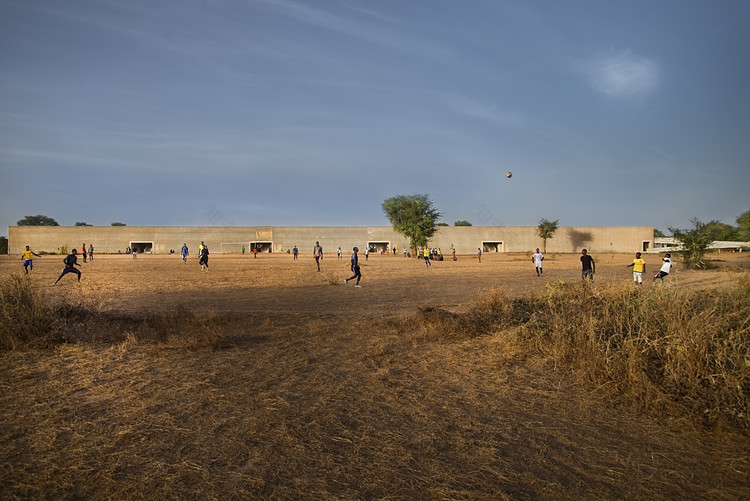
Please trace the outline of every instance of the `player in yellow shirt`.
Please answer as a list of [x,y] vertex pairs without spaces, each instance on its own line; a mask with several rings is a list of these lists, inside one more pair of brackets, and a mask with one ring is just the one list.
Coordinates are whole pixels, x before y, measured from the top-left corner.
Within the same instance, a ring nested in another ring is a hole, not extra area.
[[633,267],[633,280],[637,285],[641,285],[643,282],[643,274],[646,270],[646,263],[641,256],[641,252],[636,252],[634,261],[626,267]]
[[24,262],[23,265],[26,273],[28,275],[29,269],[33,270],[33,263],[32,256],[42,257],[30,250],[30,246],[27,245],[22,253],[22,258]]

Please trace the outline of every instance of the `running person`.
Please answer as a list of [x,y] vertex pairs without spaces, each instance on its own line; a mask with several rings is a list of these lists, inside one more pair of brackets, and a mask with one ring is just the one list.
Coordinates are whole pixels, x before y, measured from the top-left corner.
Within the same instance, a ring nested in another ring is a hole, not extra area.
[[81,279],[81,272],[74,266],[80,266],[77,262],[77,249],[73,248],[70,255],[66,256],[63,261],[65,265],[65,267],[60,275],[53,285],[56,285],[63,276],[68,273],[73,273],[77,274],[79,284]]
[[353,274],[350,278],[344,280],[347,286],[349,281],[356,278],[356,282],[355,287],[360,287],[359,283],[361,279],[361,274],[360,267],[358,263],[358,253],[359,249],[355,246],[353,249],[353,253],[351,257],[351,270]]
[[199,261],[202,270],[206,270],[209,269],[208,261],[209,259],[209,251],[207,246],[202,244],[202,248],[200,252]]
[[186,264],[187,258],[189,254],[189,250],[188,247],[186,243],[184,243],[181,250],[181,255],[184,263]]
[[538,277],[542,275],[543,273],[542,261],[544,260],[544,255],[541,253],[539,248],[536,248],[536,252],[532,256],[532,262],[534,262],[536,271]]
[[662,260],[663,262],[659,272],[653,277],[652,284],[656,279],[660,279],[662,284],[664,283],[664,277],[668,276],[669,272],[670,272],[672,267],[671,254],[668,252]]
[[22,258],[24,262],[23,265],[25,270],[25,274],[28,274],[29,269],[33,270],[33,263],[32,256],[42,257],[38,254],[37,254],[31,250],[29,245],[27,245],[22,253]]

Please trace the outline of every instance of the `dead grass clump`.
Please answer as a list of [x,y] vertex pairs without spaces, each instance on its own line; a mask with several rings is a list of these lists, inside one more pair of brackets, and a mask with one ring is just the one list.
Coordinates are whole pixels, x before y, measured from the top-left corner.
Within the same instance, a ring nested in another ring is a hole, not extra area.
[[708,426],[725,420],[745,430],[750,428],[750,280],[746,274],[732,287],[703,291],[694,291],[659,287],[639,289],[621,283],[602,288],[582,287],[578,284],[558,284],[548,288],[541,297],[523,298],[523,302],[534,304],[534,315],[514,333],[527,348],[548,357],[554,364],[572,367],[588,382],[608,388],[633,402],[646,411],[657,413],[686,412]]
[[90,316],[88,310],[64,299],[55,304],[47,299],[40,289],[36,288],[28,277],[17,274],[11,274],[0,283],[0,350],[8,351],[39,348],[48,348],[69,340],[75,337]]
[[157,344],[161,346],[191,350],[207,349],[212,350],[220,349],[231,345],[226,338],[225,332],[227,325],[232,322],[227,318],[221,318],[212,312],[204,313],[198,313],[179,304],[175,311],[161,315],[155,315],[144,318],[138,326],[125,332],[124,347],[147,344]]

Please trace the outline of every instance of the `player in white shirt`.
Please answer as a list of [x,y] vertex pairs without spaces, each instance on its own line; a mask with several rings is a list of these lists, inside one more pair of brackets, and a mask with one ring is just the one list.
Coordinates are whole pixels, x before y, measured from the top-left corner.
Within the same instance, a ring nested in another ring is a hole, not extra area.
[[662,258],[663,263],[658,273],[654,276],[653,281],[660,279],[662,284],[664,283],[664,279],[669,273],[672,267],[671,254],[667,253],[663,259]]

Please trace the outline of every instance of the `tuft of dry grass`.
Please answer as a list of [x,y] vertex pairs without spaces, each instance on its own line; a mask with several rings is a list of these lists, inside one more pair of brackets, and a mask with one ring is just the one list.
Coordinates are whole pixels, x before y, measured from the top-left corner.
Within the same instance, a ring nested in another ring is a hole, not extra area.
[[722,421],[747,431],[750,427],[750,277],[743,273],[733,286],[699,291],[660,287],[636,288],[629,284],[615,283],[596,289],[575,283],[558,282],[549,284],[544,292],[511,299],[492,292],[479,300],[464,324],[478,334],[493,329],[510,340],[520,350],[541,355],[558,368],[569,368],[590,384],[606,389],[609,394],[627,399],[643,410],[656,414],[686,414],[710,427]]

